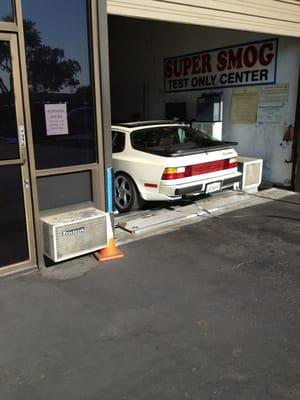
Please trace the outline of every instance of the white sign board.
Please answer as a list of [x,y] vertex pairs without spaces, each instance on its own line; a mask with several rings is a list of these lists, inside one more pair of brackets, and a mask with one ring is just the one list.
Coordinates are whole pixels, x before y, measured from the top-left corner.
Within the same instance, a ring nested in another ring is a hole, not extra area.
[[67,106],[64,102],[64,104],[45,104],[45,110],[46,130],[47,136],[58,135],[68,135],[69,133],[68,127],[67,110]]
[[256,85],[276,83],[276,69],[278,46],[278,39],[269,39],[261,41],[193,53],[180,56],[171,57],[164,60],[164,89],[166,93],[207,89]]

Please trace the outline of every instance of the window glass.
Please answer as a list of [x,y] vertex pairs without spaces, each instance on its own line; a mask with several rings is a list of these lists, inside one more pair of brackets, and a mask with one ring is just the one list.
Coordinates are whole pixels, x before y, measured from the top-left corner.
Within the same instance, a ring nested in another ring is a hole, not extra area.
[[92,163],[96,162],[96,144],[95,113],[91,74],[91,66],[90,43],[88,29],[88,21],[89,17],[87,0],[69,0],[65,1],[57,0],[48,1],[32,0],[22,0],[24,23],[24,28],[30,96],[31,112],[36,165],[36,169],[42,169]]
[[39,202],[40,210],[52,209],[55,208],[93,201],[92,192],[92,179],[90,171],[85,171],[73,173],[42,177],[38,177],[37,181],[37,185],[39,197]]
[[112,152],[114,153],[118,153],[124,151],[125,145],[125,135],[123,132],[113,131],[112,132]]
[[192,129],[187,126],[181,126],[169,126],[146,129],[140,129],[133,132],[131,136],[132,145],[135,149],[161,155],[182,155],[186,152],[196,151],[210,147],[220,146],[224,143],[211,137],[204,132]]
[[0,21],[11,22],[15,19],[14,18],[12,0],[1,0],[0,15]]
[[13,74],[11,60],[10,43],[7,41],[0,41],[0,160],[7,160],[19,158],[19,151],[17,127],[14,90],[13,85]]
[[23,183],[21,169],[19,166],[11,165],[13,166],[4,166],[0,167],[0,187],[6,190],[1,190],[0,203],[0,268],[9,265],[21,262],[26,260],[29,258],[28,247],[25,212],[23,193]]

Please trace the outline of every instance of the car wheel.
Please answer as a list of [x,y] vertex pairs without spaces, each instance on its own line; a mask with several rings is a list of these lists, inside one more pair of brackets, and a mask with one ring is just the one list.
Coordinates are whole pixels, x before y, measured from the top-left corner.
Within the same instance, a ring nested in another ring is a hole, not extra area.
[[118,173],[115,177],[114,182],[115,198],[115,202],[116,206],[121,213],[136,210],[141,206],[143,202],[133,181],[129,176],[123,173]]

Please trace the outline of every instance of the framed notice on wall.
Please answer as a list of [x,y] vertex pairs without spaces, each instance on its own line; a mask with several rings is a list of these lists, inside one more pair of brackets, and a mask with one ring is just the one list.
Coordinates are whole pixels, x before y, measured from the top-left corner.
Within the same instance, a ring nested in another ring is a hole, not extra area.
[[231,115],[231,122],[236,123],[255,123],[257,116],[257,97],[258,89],[255,87],[244,88],[234,89],[232,94]]
[[258,126],[267,125],[277,125],[282,126],[284,125],[285,107],[285,103],[267,103],[263,104],[259,104],[258,106],[257,115],[257,124]]
[[238,88],[233,90],[231,108],[231,122],[236,123],[255,123],[259,126],[272,125],[284,125],[285,116],[287,108],[289,95],[289,84],[277,84],[275,85],[260,86],[254,87]]
[[45,108],[46,131],[47,136],[60,135],[67,135],[69,134],[67,114],[67,106],[64,102],[63,104],[45,104],[44,108]]
[[289,96],[289,84],[278,84],[276,85],[272,85],[260,88],[258,95],[257,122],[257,126],[266,126],[271,125],[284,126]]

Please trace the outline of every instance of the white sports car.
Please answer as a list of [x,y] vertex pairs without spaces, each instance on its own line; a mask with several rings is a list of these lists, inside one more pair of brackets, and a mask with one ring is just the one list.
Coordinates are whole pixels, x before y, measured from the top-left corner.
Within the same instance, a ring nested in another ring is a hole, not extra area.
[[146,201],[167,201],[180,199],[182,196],[216,192],[228,187],[237,188],[242,174],[237,169],[237,153],[232,146],[212,138],[203,132],[195,130],[184,124],[162,121],[149,121],[147,122],[126,123],[112,126],[113,164],[115,175],[114,183],[115,187],[115,202],[119,212],[125,212],[139,208]]

